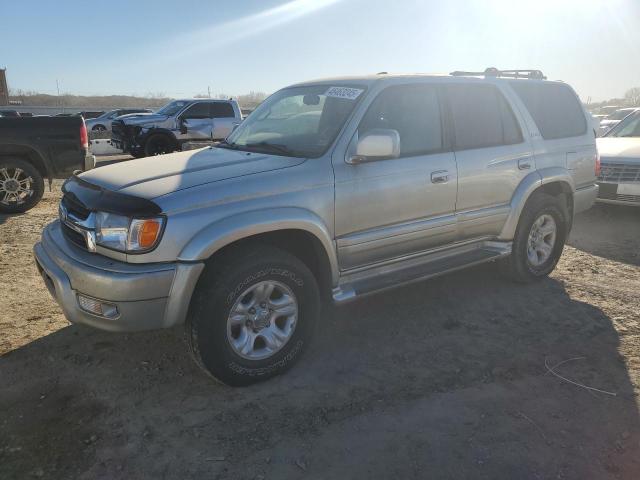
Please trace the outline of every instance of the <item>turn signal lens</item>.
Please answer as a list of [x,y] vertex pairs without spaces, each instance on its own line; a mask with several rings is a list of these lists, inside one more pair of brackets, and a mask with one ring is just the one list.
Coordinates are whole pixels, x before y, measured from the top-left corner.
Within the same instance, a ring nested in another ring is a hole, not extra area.
[[597,179],[600,176],[601,172],[601,160],[599,152],[596,149],[596,156],[595,171],[595,175]]
[[129,250],[147,250],[153,247],[158,240],[162,229],[162,219],[158,218],[151,219],[133,219],[130,227]]

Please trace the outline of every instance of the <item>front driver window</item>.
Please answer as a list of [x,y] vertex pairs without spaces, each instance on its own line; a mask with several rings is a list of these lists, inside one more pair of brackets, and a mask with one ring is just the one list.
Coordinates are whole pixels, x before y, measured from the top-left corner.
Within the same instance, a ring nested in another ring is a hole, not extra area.
[[185,119],[205,119],[210,118],[209,112],[210,114],[209,105],[206,103],[197,103],[190,106],[181,116]]
[[443,146],[440,109],[437,91],[435,87],[430,85],[404,85],[385,89],[376,97],[359,125],[358,134],[360,138],[368,131],[374,129],[392,129],[398,131],[400,138],[400,157],[406,157],[420,155],[441,150]]

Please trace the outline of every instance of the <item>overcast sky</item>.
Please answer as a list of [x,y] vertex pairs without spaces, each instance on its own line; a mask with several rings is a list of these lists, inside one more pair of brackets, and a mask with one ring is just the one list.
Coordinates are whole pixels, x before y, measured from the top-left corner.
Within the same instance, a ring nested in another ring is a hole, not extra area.
[[55,93],[58,78],[62,92],[78,94],[136,94],[159,93],[175,97],[205,93],[210,86],[212,93],[242,94],[252,90],[270,92],[294,82],[326,76],[388,72],[448,72],[455,69],[514,68],[540,68],[552,79],[567,80],[583,98],[596,101],[623,95],[627,88],[640,85],[640,0],[216,0],[161,0],[55,1],[2,1],[0,8],[0,67],[7,67],[9,87]]

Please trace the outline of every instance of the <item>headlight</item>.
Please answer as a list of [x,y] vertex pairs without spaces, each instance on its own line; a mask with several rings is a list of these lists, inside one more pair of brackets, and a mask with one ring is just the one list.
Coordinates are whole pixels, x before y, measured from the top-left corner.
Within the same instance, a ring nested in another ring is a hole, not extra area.
[[161,236],[165,219],[162,217],[138,219],[104,212],[96,212],[96,243],[101,246],[123,252],[139,253],[150,250],[156,246]]

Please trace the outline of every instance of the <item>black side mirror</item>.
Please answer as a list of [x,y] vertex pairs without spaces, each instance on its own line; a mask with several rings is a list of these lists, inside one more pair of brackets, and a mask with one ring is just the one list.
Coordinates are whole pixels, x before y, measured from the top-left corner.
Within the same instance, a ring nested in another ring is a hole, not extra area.
[[180,133],[183,134],[187,134],[187,129],[186,120],[183,118],[182,117],[179,121],[179,125]]

